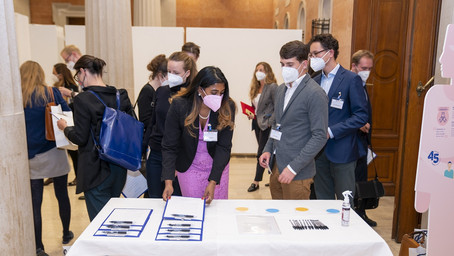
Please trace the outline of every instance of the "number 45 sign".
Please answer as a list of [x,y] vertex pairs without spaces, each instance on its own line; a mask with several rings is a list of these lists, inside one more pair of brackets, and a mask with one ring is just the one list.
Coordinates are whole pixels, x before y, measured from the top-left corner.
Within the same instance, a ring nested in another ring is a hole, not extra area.
[[432,165],[438,165],[439,163],[439,153],[436,151],[431,151],[429,155],[428,154],[428,158],[432,163]]

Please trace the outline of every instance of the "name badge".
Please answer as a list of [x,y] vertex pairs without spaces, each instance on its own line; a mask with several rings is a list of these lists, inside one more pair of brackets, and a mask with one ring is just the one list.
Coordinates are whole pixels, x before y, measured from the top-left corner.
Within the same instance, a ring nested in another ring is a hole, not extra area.
[[341,109],[343,108],[344,101],[345,100],[341,99],[332,98],[331,104],[330,106],[334,108]]
[[211,131],[204,131],[203,134],[203,140],[206,142],[217,142],[217,137],[218,133],[217,130],[213,130]]
[[282,132],[276,129],[272,129],[270,133],[270,138],[271,138],[275,140],[280,141],[282,134]]

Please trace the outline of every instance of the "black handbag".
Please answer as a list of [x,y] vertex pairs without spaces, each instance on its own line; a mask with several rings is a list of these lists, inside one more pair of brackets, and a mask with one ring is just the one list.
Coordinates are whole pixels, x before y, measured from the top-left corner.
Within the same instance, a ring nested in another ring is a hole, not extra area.
[[375,174],[375,179],[368,181],[362,181],[356,182],[355,201],[355,207],[359,209],[374,209],[378,207],[380,197],[384,196],[384,189],[382,183],[378,179],[377,171],[374,160],[372,160],[374,166]]

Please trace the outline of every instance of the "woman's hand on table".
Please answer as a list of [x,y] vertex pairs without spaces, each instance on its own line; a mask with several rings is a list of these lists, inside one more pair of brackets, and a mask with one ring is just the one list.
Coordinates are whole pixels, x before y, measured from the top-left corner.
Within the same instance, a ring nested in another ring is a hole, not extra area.
[[201,198],[206,200],[206,204],[210,204],[214,197],[215,187],[216,185],[216,181],[210,180],[209,183],[206,188],[204,193],[204,197],[203,198]]
[[171,198],[171,194],[172,195],[174,190],[173,187],[172,182],[174,181],[170,180],[165,180],[165,188],[163,192],[163,194],[162,196],[164,201],[166,201]]

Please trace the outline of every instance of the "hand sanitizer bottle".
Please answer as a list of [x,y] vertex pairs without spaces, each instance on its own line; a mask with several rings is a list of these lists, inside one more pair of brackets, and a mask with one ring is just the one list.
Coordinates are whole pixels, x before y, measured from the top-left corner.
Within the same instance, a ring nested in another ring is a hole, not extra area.
[[342,220],[341,222],[342,226],[349,226],[350,216],[350,208],[351,208],[349,200],[349,196],[353,198],[352,195],[352,191],[347,190],[342,193],[344,197],[344,200],[342,206]]

